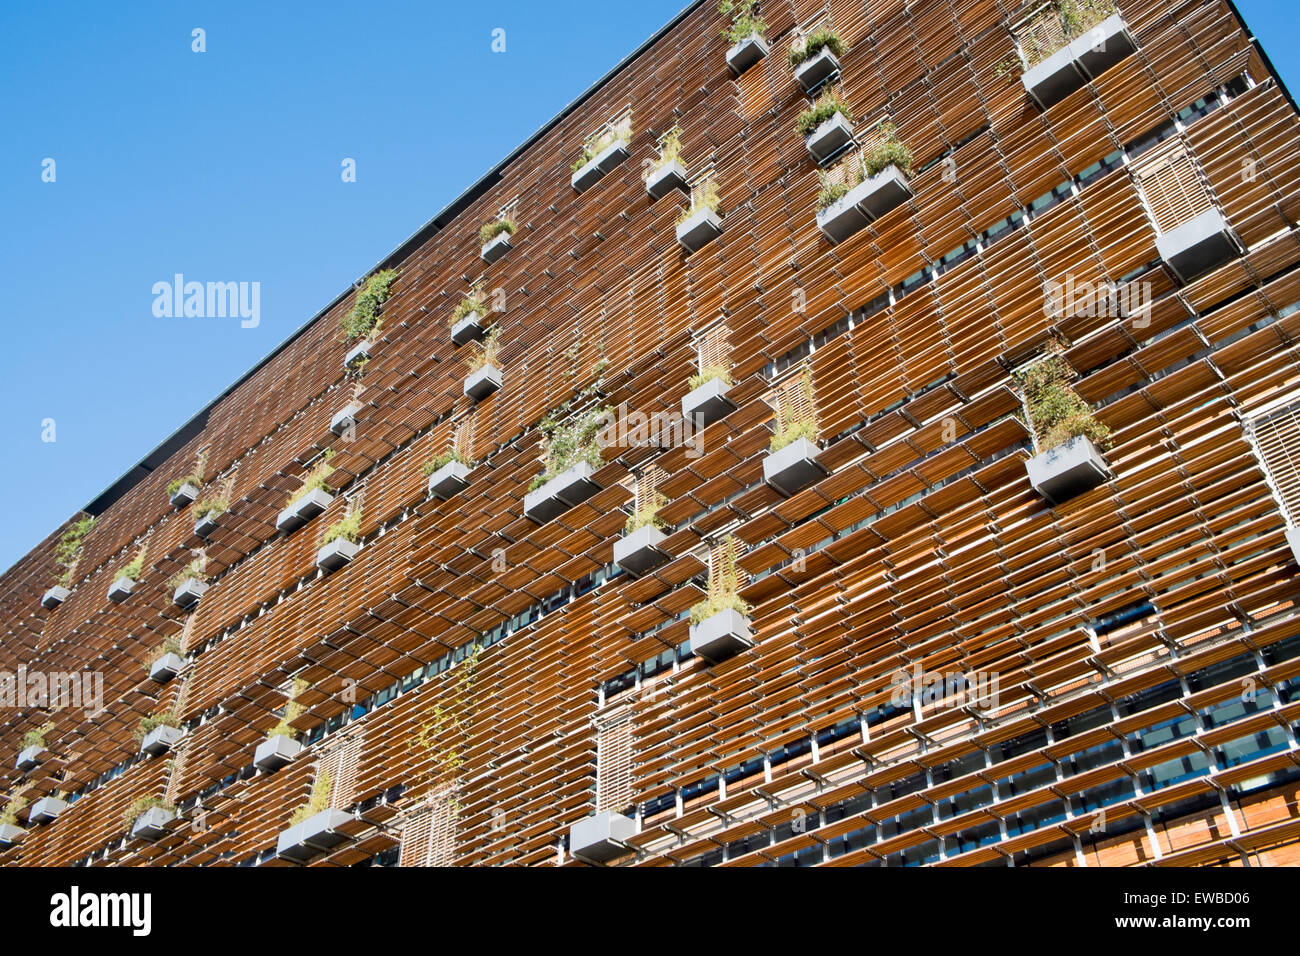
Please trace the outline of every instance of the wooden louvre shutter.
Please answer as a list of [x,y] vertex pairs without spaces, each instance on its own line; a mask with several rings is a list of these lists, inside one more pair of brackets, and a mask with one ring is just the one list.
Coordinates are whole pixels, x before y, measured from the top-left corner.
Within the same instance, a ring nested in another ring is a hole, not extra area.
[[701,372],[710,367],[720,367],[730,369],[730,357],[729,330],[725,322],[718,322],[696,336],[695,343],[698,359],[698,367]]
[[1014,30],[1016,39],[1028,63],[1032,65],[1044,59],[1070,42],[1072,38],[1066,32],[1064,22],[1054,3],[1048,3],[1024,21],[1022,25]]
[[1172,139],[1157,147],[1150,157],[1145,157],[1135,165],[1134,173],[1155,224],[1162,234],[1214,207],[1213,200],[1192,155],[1188,151],[1185,143],[1178,139]]
[[636,485],[636,512],[640,514],[655,510],[660,503],[658,489],[660,482],[667,476],[662,468],[656,465],[651,465],[644,470],[638,478]]
[[355,788],[359,759],[362,751],[363,735],[358,733],[346,735],[322,753],[318,772],[326,772],[330,775],[331,789],[330,807],[344,809],[351,804]]
[[632,777],[633,732],[634,728],[632,708],[626,704],[611,709],[596,719],[597,741],[596,808],[598,812],[606,810],[623,811],[634,801]]
[[772,388],[767,399],[776,412],[778,430],[792,423],[807,421],[812,423],[816,431],[817,413],[810,367],[806,365],[801,367],[793,374]]
[[1254,440],[1262,461],[1282,502],[1285,516],[1290,526],[1300,526],[1300,402],[1255,420],[1253,424]]
[[456,840],[456,815],[454,801],[454,788],[447,788],[431,797],[429,802],[412,810],[406,817],[403,825],[399,863],[400,867],[436,867],[449,866],[454,863]]

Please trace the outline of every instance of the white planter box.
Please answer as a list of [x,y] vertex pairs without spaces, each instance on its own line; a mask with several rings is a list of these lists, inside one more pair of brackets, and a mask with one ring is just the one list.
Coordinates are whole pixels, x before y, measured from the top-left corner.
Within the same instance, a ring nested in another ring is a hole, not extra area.
[[451,461],[430,474],[427,486],[428,494],[443,500],[450,498],[468,486],[471,469],[463,463],[458,461]]
[[722,234],[721,220],[717,212],[707,207],[702,207],[694,212],[689,218],[676,226],[676,236],[679,243],[690,253],[696,252],[706,244]]
[[511,234],[507,232],[500,232],[481,247],[481,258],[485,263],[492,264],[506,255],[512,248]]
[[828,48],[824,48],[815,55],[799,64],[794,71],[795,79],[805,91],[811,91],[828,78],[840,71],[840,62],[833,52]]
[[56,585],[47,590],[44,594],[41,600],[42,606],[51,610],[57,607],[65,601],[70,595],[70,590],[62,586]]
[[177,676],[184,666],[184,660],[179,655],[169,652],[161,656],[151,664],[149,674],[150,678],[159,683],[165,683]]
[[775,452],[768,453],[763,462],[764,480],[785,494],[792,495],[808,485],[826,476],[827,472],[816,460],[819,453],[818,447],[807,439],[801,438]]
[[22,838],[25,834],[25,830],[15,825],[9,824],[0,824],[0,845],[9,846],[13,846],[20,842]]
[[608,145],[572,175],[571,181],[573,188],[579,192],[586,191],[629,156],[628,144],[620,140]]
[[361,548],[361,544],[340,538],[321,547],[318,551],[316,558],[316,565],[323,570],[329,572],[334,571],[344,566],[354,559]]
[[349,350],[346,355],[344,361],[345,368],[350,368],[361,361],[369,358],[373,347],[370,339],[365,339],[360,342]]
[[1288,528],[1286,532],[1286,538],[1297,563],[1300,563],[1300,528]]
[[108,599],[114,603],[122,603],[129,597],[132,592],[136,580],[125,577],[121,577],[116,579],[110,587],[108,593]]
[[217,519],[218,513],[209,513],[202,516],[196,521],[194,530],[196,535],[202,538],[206,538],[214,532],[218,526]]
[[560,515],[599,492],[601,488],[592,479],[596,469],[589,463],[583,460],[525,496],[524,512],[527,517],[540,523],[544,523]]
[[693,422],[697,428],[703,428],[719,420],[736,409],[736,405],[727,397],[730,387],[723,379],[714,378],[689,392],[681,401],[682,414],[685,419]]
[[334,499],[333,495],[320,489],[313,489],[312,491],[298,499],[279,513],[276,524],[278,530],[287,533],[294,530],[325,511]]
[[35,745],[21,749],[16,762],[16,769],[26,772],[31,770],[39,765],[41,756],[44,752],[44,747],[40,745]]
[[600,864],[627,853],[626,842],[636,834],[635,820],[613,811],[604,811],[572,825],[569,831],[569,850],[571,855],[584,862]]
[[155,728],[146,735],[141,744],[141,752],[155,756],[165,753],[171,749],[182,738],[182,732],[179,728],[167,726],[160,726]]
[[197,604],[209,588],[208,584],[195,578],[188,578],[173,591],[173,603],[183,609],[188,609]]
[[769,47],[765,38],[757,34],[753,34],[735,44],[727,52],[727,63],[732,72],[738,76],[768,55]]
[[466,379],[464,383],[464,394],[477,401],[481,400],[502,387],[502,373],[501,369],[491,365],[485,365]]
[[690,652],[710,662],[716,663],[738,652],[754,646],[748,618],[734,610],[726,610],[690,627]]
[[328,809],[280,833],[277,840],[277,857],[297,862],[304,862],[339,845],[349,838],[339,829],[353,819],[351,815],[339,809]]
[[451,337],[453,344],[459,347],[474,341],[481,340],[485,332],[482,321],[482,317],[476,312],[472,312],[465,316],[452,328]]
[[135,819],[131,829],[131,837],[151,841],[158,840],[166,834],[167,827],[176,817],[175,812],[159,807],[154,807],[147,810]]
[[821,163],[838,153],[847,145],[852,142],[853,134],[852,126],[844,115],[837,111],[834,115],[822,123],[811,133],[805,137],[805,144],[810,153]]
[[686,189],[688,185],[686,172],[680,161],[674,160],[652,170],[646,179],[646,185],[647,191],[652,198],[658,199],[675,189]]
[[288,736],[278,735],[261,742],[255,750],[254,763],[257,768],[269,773],[273,772],[293,761],[303,750],[302,744]]
[[863,181],[834,203],[817,214],[817,224],[821,232],[832,242],[839,243],[866,226],[870,222],[886,214],[904,203],[913,193],[906,177],[896,166],[891,165],[875,176]]
[[28,818],[29,824],[41,824],[53,822],[67,806],[66,801],[57,797],[45,797],[32,804]]
[[613,548],[613,559],[615,564],[634,575],[640,575],[668,562],[672,558],[660,546],[667,536],[663,531],[651,525],[640,528],[616,541]]
[[1085,436],[1078,436],[1063,444],[1028,460],[1026,466],[1031,484],[1040,494],[1051,502],[1058,503],[1095,488],[1109,480],[1111,475],[1105,459],[1092,441]]
[[333,416],[330,425],[330,430],[333,434],[341,436],[356,425],[356,418],[362,407],[358,402],[349,404]]
[[184,507],[192,502],[198,497],[200,490],[197,486],[187,481],[179,487],[170,497],[170,502],[174,508],[180,508]]
[[1090,79],[1095,79],[1112,66],[1136,52],[1137,44],[1122,16],[1115,14],[1025,72],[1021,78],[1026,91],[1041,109],[1047,109],[1080,88]]
[[1245,248],[1218,209],[1208,209],[1192,219],[1157,237],[1157,248],[1161,257],[1184,283],[1188,282],[1240,256]]

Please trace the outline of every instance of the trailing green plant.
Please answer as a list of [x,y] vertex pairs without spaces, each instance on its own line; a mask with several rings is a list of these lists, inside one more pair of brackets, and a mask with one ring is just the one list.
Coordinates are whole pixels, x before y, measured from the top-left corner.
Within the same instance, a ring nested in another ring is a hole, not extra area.
[[669,526],[657,513],[668,503],[668,499],[657,491],[652,494],[650,501],[641,507],[637,507],[632,515],[630,515],[625,525],[625,534],[631,534],[645,527],[653,527],[665,532]]
[[96,519],[92,516],[86,515],[72,524],[63,534],[55,548],[55,561],[66,568],[71,569],[82,554],[84,538],[94,526]]
[[195,504],[193,511],[195,518],[199,519],[210,516],[216,516],[226,512],[229,508],[229,503],[226,497],[219,495],[212,495]]
[[289,823],[291,827],[302,823],[323,812],[329,808],[332,786],[330,774],[325,770],[320,770],[313,783],[309,798],[305,804],[297,808],[291,816]]
[[800,439],[816,442],[818,435],[811,367],[805,364],[800,375],[799,394],[802,400],[797,402],[785,392],[779,393],[776,411],[776,428],[771,440],[770,451],[776,452]]
[[361,507],[354,505],[349,513],[329,527],[322,538],[321,545],[326,546],[339,539],[355,543],[359,542],[361,535],[361,530],[362,511]]
[[201,558],[195,558],[169,578],[166,585],[168,590],[173,591],[191,579],[205,581],[204,562]]
[[646,175],[646,179],[653,173],[676,161],[680,161],[682,148],[681,137],[682,131],[680,126],[675,126],[665,134],[660,145],[660,155],[652,164]]
[[279,721],[267,734],[268,740],[280,736],[295,738],[298,731],[292,726],[292,722],[304,713],[305,707],[297,699],[309,685],[305,679],[299,678],[294,680],[282,715]]
[[119,571],[118,578],[126,578],[132,581],[138,580],[142,573],[147,550],[147,546],[142,546],[132,560]]
[[380,313],[384,304],[390,296],[390,289],[398,274],[395,269],[384,269],[371,275],[357,294],[352,308],[340,321],[344,343],[363,338],[379,328],[382,322]]
[[456,673],[447,704],[437,703],[432,707],[431,720],[423,725],[410,746],[419,756],[432,758],[429,769],[418,776],[412,795],[429,798],[444,790],[449,791],[448,802],[453,816],[458,815],[460,810],[455,789],[458,774],[464,762],[463,753],[470,743],[474,714],[474,691],[477,680],[477,669],[484,645],[474,644],[467,653]]
[[1068,43],[1081,36],[1098,24],[1117,12],[1116,0],[1050,0],[1049,4],[1020,34],[1020,48],[1023,55],[1023,64],[1017,64],[1013,58],[1009,65],[1011,71],[1015,66],[1032,67],[1054,53],[1063,44],[1057,43],[1048,44],[1043,42],[1038,31],[1033,28],[1045,18],[1054,18],[1059,25],[1062,42]]
[[735,383],[729,367],[723,365],[713,364],[704,367],[701,371],[689,380],[689,389],[694,390],[714,380],[720,380],[728,387]]
[[796,127],[800,135],[809,136],[837,113],[842,114],[847,122],[853,123],[855,117],[852,110],[838,92],[828,86],[817,98],[810,107],[799,114]]
[[758,12],[759,6],[758,0],[722,0],[718,9],[722,15],[731,17],[732,23],[720,32],[734,45],[752,36],[761,36],[766,32],[768,25]]
[[599,469],[604,463],[598,438],[613,411],[608,406],[599,406],[574,414],[563,416],[565,409],[543,419],[540,425],[545,450],[546,466],[543,472],[534,478],[529,490],[533,491],[581,462],[586,462]]
[[174,711],[169,710],[145,717],[140,720],[134,732],[134,736],[137,741],[142,741],[151,732],[161,727],[180,728],[179,718]]
[[607,128],[596,138],[585,143],[581,154],[578,159],[573,162],[571,169],[575,173],[603,151],[617,142],[629,143],[633,135],[633,130],[630,123],[617,127]]
[[818,171],[820,189],[818,197],[818,208],[824,210],[836,202],[865,180],[866,176],[860,158],[855,154],[848,159],[829,170]]
[[698,624],[724,611],[733,610],[742,615],[748,615],[753,608],[739,596],[740,576],[738,567],[739,545],[735,537],[729,536],[724,540],[720,560],[710,574],[707,598],[691,607],[690,616],[691,624]]
[[291,496],[288,507],[292,506],[312,492],[318,490],[331,494],[333,490],[326,480],[334,469],[330,463],[334,455],[334,449],[327,449],[310,472],[304,476],[302,487]]
[[421,470],[426,477],[431,475],[452,462],[457,462],[468,467],[473,467],[473,461],[454,448],[436,456],[421,466]]
[[477,313],[481,318],[487,315],[488,310],[483,295],[483,290],[480,283],[476,283],[471,289],[470,293],[463,299],[453,311],[449,319],[449,326],[454,330],[459,323],[471,314]]
[[23,749],[35,747],[45,748],[45,737],[53,730],[55,725],[52,723],[48,723],[38,728],[27,731],[22,738],[22,745]]
[[1054,341],[1049,344],[1045,358],[1016,373],[1015,378],[1027,409],[1030,426],[1037,440],[1039,452],[1046,452],[1080,436],[1087,437],[1103,450],[1109,447],[1110,429],[1095,418],[1091,407],[1071,385],[1075,373],[1064,357],[1064,342]]
[[471,374],[486,366],[500,367],[500,346],[499,341],[500,331],[499,327],[493,327],[481,340],[468,342],[464,351],[466,366]]
[[161,797],[151,795],[136,798],[129,806],[123,815],[124,827],[129,830],[140,816],[152,809],[161,809],[173,814],[177,812],[175,806]]
[[866,176],[873,177],[894,165],[906,176],[910,178],[913,174],[914,157],[909,148],[898,138],[896,125],[883,120],[877,127],[878,137],[873,147],[864,154],[863,161]]
[[153,662],[168,654],[183,655],[183,650],[178,640],[173,636],[169,636],[162,641],[154,650],[151,660],[145,663],[145,670],[151,670]]
[[173,495],[188,483],[196,488],[202,488],[204,481],[202,475],[197,472],[194,472],[181,478],[176,479],[170,482],[167,487],[167,493],[169,496]]
[[788,56],[790,65],[793,68],[817,55],[824,49],[828,49],[838,57],[844,56],[848,49],[842,38],[832,25],[824,24],[791,45]]
[[692,202],[690,206],[684,207],[678,218],[678,224],[684,223],[702,209],[709,209],[717,213],[720,205],[720,198],[719,189],[716,181],[712,176],[696,185],[692,192]]
[[513,235],[517,232],[516,222],[509,218],[500,218],[483,224],[480,228],[479,233],[480,243],[485,245],[502,233]]
[[13,826],[17,826],[19,822],[18,815],[28,804],[27,799],[18,792],[12,792],[0,814],[0,824]]

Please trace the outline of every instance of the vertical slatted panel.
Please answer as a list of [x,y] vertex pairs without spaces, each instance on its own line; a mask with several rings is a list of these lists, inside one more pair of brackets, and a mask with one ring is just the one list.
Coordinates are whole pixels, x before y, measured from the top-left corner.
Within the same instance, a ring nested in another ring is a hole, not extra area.
[[716,366],[730,369],[731,365],[729,328],[725,322],[718,322],[697,336],[695,342],[698,358],[698,367],[701,372],[710,367]]
[[449,866],[454,863],[456,843],[456,814],[453,791],[449,789],[431,797],[429,803],[417,807],[407,815],[403,824],[399,866],[404,867],[438,867]]
[[636,509],[638,513],[648,511],[655,508],[661,503],[662,499],[658,492],[659,483],[666,478],[666,474],[662,468],[657,465],[651,465],[642,472],[637,481],[636,490]]
[[622,705],[597,718],[597,774],[596,807],[598,812],[606,810],[622,811],[634,801],[632,762],[634,725],[630,705]]
[[1055,5],[1049,3],[1030,16],[1028,20],[1015,31],[1017,40],[1030,66],[1040,61],[1069,42],[1071,38],[1065,29],[1061,15]]
[[1166,232],[1204,212],[1213,206],[1208,190],[1185,143],[1173,138],[1157,148],[1156,154],[1135,165],[1134,173],[1140,185],[1156,224],[1161,232]]
[[1283,503],[1285,513],[1291,525],[1300,525],[1300,403],[1255,420],[1253,427],[1254,439],[1263,462]]
[[364,738],[362,733],[346,735],[323,752],[320,759],[318,772],[327,772],[330,776],[332,788],[330,802],[330,806],[336,808],[345,808],[350,805],[356,784],[356,774]]
[[400,867],[417,867],[428,866],[432,829],[432,820],[434,808],[430,806],[421,806],[410,812],[406,817],[402,829],[402,836],[399,863]]
[[789,423],[807,420],[813,422],[816,428],[817,413],[811,368],[803,365],[793,374],[774,386],[769,393],[768,401],[776,411],[778,429],[783,428]]

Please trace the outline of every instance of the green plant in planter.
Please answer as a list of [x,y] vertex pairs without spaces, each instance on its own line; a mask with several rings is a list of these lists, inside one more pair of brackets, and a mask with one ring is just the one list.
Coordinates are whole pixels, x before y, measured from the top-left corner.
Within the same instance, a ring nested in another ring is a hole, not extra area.
[[518,231],[515,222],[509,218],[491,220],[481,226],[479,232],[480,244],[485,245],[502,233],[513,235]]
[[161,809],[175,814],[177,811],[175,806],[161,797],[155,796],[143,796],[135,799],[123,814],[123,820],[124,828],[128,830],[132,827],[137,819],[146,812],[152,809]]
[[191,578],[201,581],[205,580],[203,559],[196,558],[172,575],[167,582],[167,589],[173,591]]
[[48,723],[40,727],[26,732],[22,739],[22,745],[23,749],[35,747],[45,748],[45,737],[53,730],[55,725],[52,723]]
[[837,112],[842,114],[847,121],[852,123],[855,118],[852,110],[836,91],[828,87],[819,95],[810,108],[800,113],[796,126],[798,133],[806,137],[814,132],[825,122],[833,117]]
[[907,146],[898,138],[896,125],[888,122],[881,122],[877,127],[879,135],[877,142],[862,158],[867,177],[874,177],[892,165],[897,167],[906,176],[910,178],[913,174],[914,157]]
[[[1062,46],[1081,36],[1093,27],[1117,12],[1117,6],[1114,0],[1052,0],[1029,25],[1020,32],[1020,47],[1023,57],[1023,64],[1014,58],[999,67],[999,74],[1016,72],[1018,67],[1029,68],[1044,60]],[[1055,19],[1060,29],[1060,42],[1056,42],[1056,32],[1049,27],[1045,31],[1046,35],[1053,38],[1053,42],[1045,43],[1042,35],[1036,27],[1045,21]]]
[[481,341],[471,341],[464,347],[465,364],[471,374],[486,366],[500,367],[500,346],[499,341],[500,331],[499,327],[493,327]]
[[302,487],[291,496],[287,507],[291,507],[307,495],[316,490],[321,490],[332,494],[333,488],[327,483],[327,479],[334,469],[330,463],[334,455],[333,449],[327,449],[317,463],[304,478]]
[[805,364],[802,371],[799,389],[801,401],[796,401],[784,394],[778,397],[776,412],[776,429],[771,440],[770,451],[776,452],[800,439],[816,442],[818,435],[818,426],[816,418],[811,368]]
[[718,212],[720,205],[720,197],[719,190],[716,180],[711,177],[695,185],[692,194],[692,202],[690,206],[684,207],[678,218],[678,224],[684,223],[701,210],[705,208]]
[[598,469],[604,463],[598,438],[613,411],[608,406],[600,406],[563,418],[548,415],[540,425],[546,452],[547,466],[543,472],[534,478],[529,490],[534,491],[580,462],[586,462]]
[[360,540],[361,534],[362,509],[358,506],[354,506],[349,513],[329,527],[322,538],[320,545],[325,546],[340,539],[355,543]]
[[818,197],[818,208],[825,210],[863,182],[866,178],[861,160],[856,154],[829,170],[818,171],[820,189]]
[[1037,440],[1039,452],[1046,452],[1080,436],[1086,436],[1103,451],[1110,446],[1110,429],[1095,418],[1090,405],[1070,386],[1075,374],[1064,357],[1064,342],[1056,341],[1049,344],[1046,358],[1016,373],[1015,378],[1028,412],[1030,426]]
[[431,798],[441,791],[451,791],[448,801],[453,816],[458,816],[460,807],[455,793],[457,776],[464,762],[463,753],[469,747],[474,717],[474,691],[477,680],[477,669],[483,648],[482,644],[474,644],[461,663],[454,678],[448,677],[452,684],[447,704],[438,703],[433,706],[430,721],[422,726],[420,732],[411,743],[411,749],[421,757],[428,757],[431,761],[429,768],[418,775],[411,796]]
[[380,311],[390,295],[391,287],[398,274],[396,270],[384,269],[371,275],[357,293],[353,307],[340,321],[344,343],[367,337],[370,333],[378,330],[381,324]]
[[790,46],[789,63],[792,68],[796,67],[820,53],[824,49],[830,49],[837,57],[841,57],[849,50],[839,33],[829,24],[825,24]]
[[180,728],[179,718],[174,711],[164,711],[157,714],[145,717],[140,720],[134,732],[134,736],[137,741],[143,741],[148,734],[160,727]]
[[219,495],[212,495],[195,504],[193,511],[196,520],[210,516],[215,516],[225,513],[229,508],[229,503],[226,497]]
[[720,14],[731,17],[732,23],[722,30],[722,35],[728,39],[733,45],[739,43],[752,36],[761,36],[766,32],[768,25],[758,12],[759,5],[758,0],[722,0],[718,9]]
[[661,150],[660,155],[648,169],[645,178],[649,179],[650,175],[673,162],[680,160],[682,147],[681,138],[682,131],[680,126],[675,126],[665,134],[661,142]]
[[0,813],[0,824],[18,826],[19,822],[18,815],[28,804],[27,799],[18,791],[12,791],[3,809]]
[[191,484],[197,488],[201,488],[204,483],[204,478],[198,472],[194,472],[181,478],[176,479],[170,482],[167,486],[167,492],[168,496],[174,495],[182,487],[187,484]]
[[132,560],[119,571],[118,578],[126,578],[133,581],[138,580],[142,574],[147,548],[143,545]]
[[308,801],[303,805],[297,808],[291,816],[289,823],[290,827],[300,824],[323,812],[329,808],[332,785],[330,774],[326,770],[321,770],[314,780]]
[[456,449],[451,449],[435,457],[421,466],[421,470],[426,477],[431,475],[452,462],[457,462],[471,468],[475,463]]
[[179,656],[183,656],[183,650],[179,641],[173,636],[169,636],[162,641],[154,650],[153,654],[150,660],[145,662],[144,666],[146,671],[151,670],[153,662],[167,654],[175,654]]
[[739,545],[735,537],[727,537],[723,543],[722,558],[709,577],[707,599],[691,607],[690,618],[692,624],[698,624],[724,611],[733,610],[742,615],[749,615],[753,608],[738,595],[740,578],[738,567]]
[[459,323],[471,314],[476,313],[483,319],[488,315],[488,309],[483,294],[483,289],[481,283],[475,283],[468,296],[462,299],[449,318],[449,327],[454,330]]
[[668,502],[667,498],[656,491],[643,507],[638,507],[628,519],[625,525],[625,533],[630,535],[643,528],[651,526],[665,532],[668,528],[667,523],[657,514]]
[[297,732],[291,723],[305,711],[304,706],[296,699],[310,686],[306,680],[299,678],[294,681],[285,706],[284,712],[279,721],[267,734],[268,739],[280,736],[296,738]]
[[735,383],[729,367],[715,364],[706,366],[689,380],[688,387],[692,391],[714,380],[720,380],[729,387]]
[[629,143],[633,135],[633,130],[630,123],[620,127],[608,128],[593,140],[585,144],[579,158],[572,163],[571,171],[576,172],[607,148],[617,142]]

